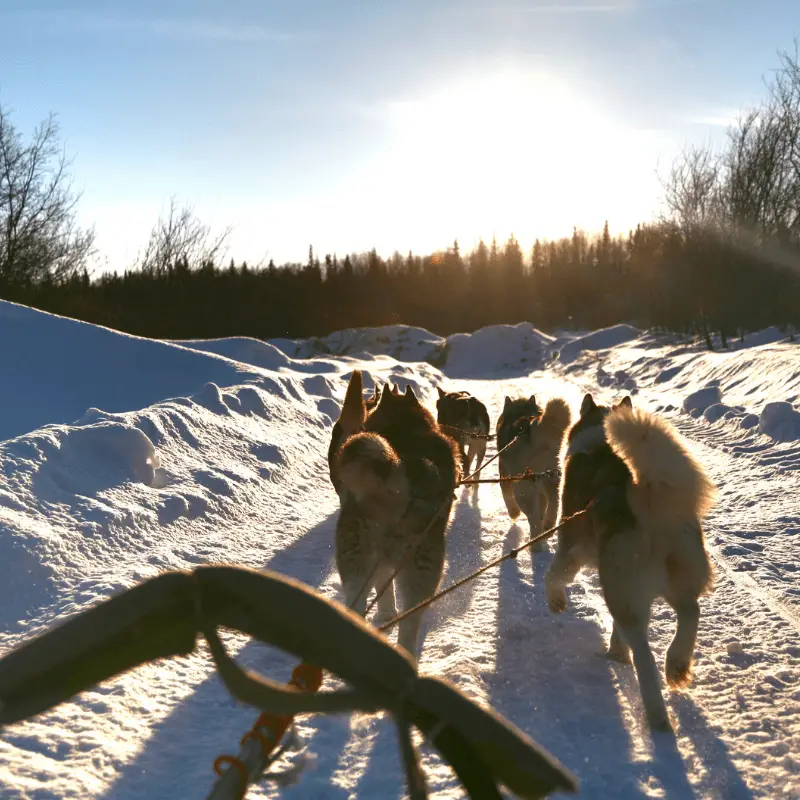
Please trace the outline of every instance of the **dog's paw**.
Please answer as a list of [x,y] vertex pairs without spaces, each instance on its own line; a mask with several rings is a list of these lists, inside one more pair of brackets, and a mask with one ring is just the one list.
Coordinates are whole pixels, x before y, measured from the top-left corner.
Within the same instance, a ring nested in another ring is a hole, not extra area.
[[567,607],[567,598],[566,593],[563,589],[556,591],[554,590],[548,591],[548,606],[551,612],[556,614],[564,612]]
[[379,628],[388,623],[397,616],[397,610],[392,611],[378,611],[373,618],[373,625],[378,628]]
[[693,679],[692,664],[691,660],[683,658],[676,657],[668,652],[665,663],[665,675],[668,686],[675,689],[683,688],[691,683]]
[[647,722],[650,731],[656,733],[673,733],[673,728],[668,716],[660,714],[652,718],[648,717]]
[[632,663],[631,655],[629,651],[614,650],[610,648],[604,652],[605,658],[614,662],[627,665]]

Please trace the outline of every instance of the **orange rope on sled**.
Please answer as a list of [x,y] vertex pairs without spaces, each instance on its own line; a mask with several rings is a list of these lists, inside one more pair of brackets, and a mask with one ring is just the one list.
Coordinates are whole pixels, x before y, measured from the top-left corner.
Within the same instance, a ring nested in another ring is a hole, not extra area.
[[[264,756],[268,757],[282,739],[293,720],[293,715],[281,716],[263,712],[257,719],[251,729],[243,735],[240,745],[251,739],[256,739],[261,742]],[[306,692],[313,693],[320,689],[323,678],[322,669],[303,662],[294,669],[288,684]],[[239,771],[243,780],[242,799],[245,795],[250,781],[248,767],[239,757],[228,755],[221,755],[214,761],[214,770],[219,775],[223,774],[221,768],[223,764],[228,764]]]
[[242,798],[244,797],[249,781],[249,770],[246,764],[237,757],[229,755],[220,755],[215,760],[213,766],[217,775],[220,776],[224,773],[223,765],[227,764],[239,771],[243,782]]

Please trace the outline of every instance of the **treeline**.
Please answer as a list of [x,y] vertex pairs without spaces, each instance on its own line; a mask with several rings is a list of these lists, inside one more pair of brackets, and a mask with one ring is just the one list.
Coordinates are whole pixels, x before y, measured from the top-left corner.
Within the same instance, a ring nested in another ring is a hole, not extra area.
[[[211,259],[193,268],[186,257],[155,267],[105,275],[90,281],[85,272],[65,278],[50,278],[4,286],[3,297],[49,311],[154,338],[210,338],[239,335],[260,338],[321,336],[343,328],[401,323],[421,326],[443,335],[493,324],[528,321],[545,330],[562,327],[584,329],[626,322],[707,337],[717,331],[725,339],[767,326],[800,322],[800,276],[760,249],[747,250],[709,232],[687,234],[677,224],[641,225],[624,237],[611,237],[608,228],[593,238],[576,229],[570,238],[536,243],[526,254],[513,236],[502,245],[481,243],[468,254],[462,254],[457,242],[445,251],[424,256],[396,253],[386,260],[375,253],[317,257],[311,248],[306,263],[252,268],[246,264],[218,267]],[[784,246],[783,255],[799,253]]]

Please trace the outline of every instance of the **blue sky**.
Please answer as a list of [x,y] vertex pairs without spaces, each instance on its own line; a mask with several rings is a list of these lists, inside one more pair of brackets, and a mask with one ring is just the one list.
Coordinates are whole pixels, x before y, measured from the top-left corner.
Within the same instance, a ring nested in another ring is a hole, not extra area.
[[480,235],[505,239],[512,230],[526,246],[536,237],[568,234],[573,224],[596,230],[607,217],[613,230],[623,230],[657,211],[660,190],[656,175],[686,143],[720,139],[732,114],[763,96],[762,76],[777,64],[777,49],[791,49],[800,27],[800,12],[787,0],[499,0],[388,0],[384,3],[323,0],[139,0],[1,0],[0,5],[0,102],[25,134],[52,110],[58,114],[76,186],[83,190],[81,221],[96,225],[100,249],[110,269],[128,266],[172,194],[214,226],[234,225],[231,254],[239,259],[303,260],[311,242],[321,252],[431,250],[458,238],[468,247]]

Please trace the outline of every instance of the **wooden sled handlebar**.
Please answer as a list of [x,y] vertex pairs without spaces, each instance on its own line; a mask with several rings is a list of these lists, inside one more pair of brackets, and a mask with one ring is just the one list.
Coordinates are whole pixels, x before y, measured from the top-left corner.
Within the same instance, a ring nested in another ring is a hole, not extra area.
[[[540,798],[556,791],[576,792],[578,783],[572,774],[526,734],[492,710],[480,706],[444,680],[419,675],[414,660],[342,604],[324,598],[301,583],[276,573],[229,566],[204,566],[192,572],[170,572],[148,580],[84,612],[7,653],[0,661],[0,725],[12,724],[48,710],[100,682],[154,659],[192,653],[198,633],[205,636],[222,681],[234,697],[273,715],[388,710],[398,723],[405,756],[415,759],[408,725],[417,726],[450,764],[472,797],[499,797],[498,783],[520,798]],[[292,654],[343,680],[349,687],[338,691],[305,692],[244,670],[226,653],[217,631],[218,626],[235,629]]]

